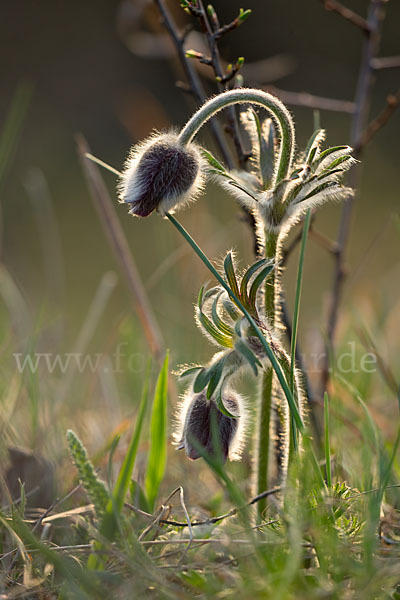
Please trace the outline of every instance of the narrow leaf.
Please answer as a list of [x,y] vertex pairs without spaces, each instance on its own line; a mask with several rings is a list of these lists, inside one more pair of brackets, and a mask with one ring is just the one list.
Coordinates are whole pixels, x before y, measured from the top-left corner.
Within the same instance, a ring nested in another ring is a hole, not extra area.
[[221,387],[218,394],[217,394],[215,398],[215,402],[219,411],[227,417],[237,419],[238,417],[230,413],[226,408],[223,402],[222,397],[222,387]]
[[212,374],[207,390],[207,398],[210,399],[213,395],[219,384],[222,376],[225,363],[227,357],[225,355],[223,358],[215,363],[210,370]]
[[216,327],[223,333],[229,336],[233,336],[233,329],[221,319],[218,313],[218,302],[222,294],[224,294],[224,290],[221,290],[219,294],[216,297],[213,302],[212,309],[212,315],[213,321]]
[[179,374],[179,378],[185,378],[192,375],[196,373],[203,368],[199,366],[194,366],[196,367],[190,367],[184,370],[180,373]]
[[257,113],[253,110],[252,112],[256,128],[258,140],[259,150],[258,154],[259,162],[258,168],[261,176],[263,190],[267,189],[271,181],[272,175],[273,175],[274,165],[273,158],[274,160],[273,149],[272,147],[272,161],[270,154],[268,145],[266,140],[264,139],[261,124]]
[[307,144],[305,152],[306,158],[306,163],[310,165],[315,155],[316,150],[318,149],[320,144],[324,140],[325,131],[322,129],[316,129],[310,138]]
[[329,417],[329,402],[328,395],[325,391],[324,400],[324,411],[325,433],[325,453],[326,475],[327,485],[329,489],[332,487],[331,460],[330,443]]
[[236,310],[235,306],[232,301],[228,298],[227,298],[223,300],[223,304],[224,308],[229,315],[233,321],[235,321],[240,318],[241,314]]
[[245,273],[242,278],[240,288],[240,295],[244,304],[248,304],[247,286],[251,278],[256,272],[259,269],[268,261],[264,258],[251,265],[249,269]]
[[318,162],[321,162],[325,157],[330,155],[331,154],[342,150],[346,150],[346,149],[350,151],[351,149],[349,146],[345,145],[341,146],[339,146],[331,147],[320,153],[319,157],[318,158]]
[[[207,316],[203,313],[202,308],[204,300],[208,293],[204,291],[204,286],[202,286],[199,292],[198,298],[197,315],[201,325],[203,326],[205,330],[216,342],[224,347],[232,348],[233,344],[231,338],[218,329]],[[214,291],[217,288],[213,288]]]
[[169,356],[167,352],[164,362],[158,377],[153,402],[150,430],[150,449],[145,480],[145,489],[149,504],[153,511],[159,488],[165,471],[167,452],[167,405],[168,383],[168,368]]
[[202,152],[203,156],[210,166],[218,172],[225,173],[226,173],[226,169],[224,167],[210,152],[205,149],[202,149]]
[[199,393],[206,387],[210,380],[212,375],[211,369],[209,368],[203,368],[198,374],[194,381],[193,386],[193,390],[195,393]]
[[198,308],[198,317],[201,324],[209,335],[219,344],[224,347],[231,348],[233,347],[233,343],[230,337],[225,335],[217,329],[208,317]]
[[347,155],[345,155],[341,156],[332,161],[328,166],[323,169],[322,173],[328,172],[332,170],[336,167],[345,162],[352,161],[353,156],[345,154]]
[[273,264],[269,264],[260,272],[254,280],[251,286],[248,299],[250,305],[254,310],[256,307],[256,302],[257,292],[260,286],[273,270],[274,266]]
[[256,377],[258,374],[258,367],[262,367],[261,363],[254,353],[247,345],[242,339],[238,339],[235,344],[235,348],[247,361],[251,367]]
[[240,299],[240,293],[238,285],[234,268],[232,256],[231,252],[229,252],[226,257],[224,261],[224,269],[226,276],[227,280],[232,291]]
[[238,189],[243,192],[250,197],[256,202],[258,202],[258,199],[246,188],[241,184],[235,180],[230,177],[232,176],[229,176],[230,181],[228,182],[233,186],[231,187],[235,187]]

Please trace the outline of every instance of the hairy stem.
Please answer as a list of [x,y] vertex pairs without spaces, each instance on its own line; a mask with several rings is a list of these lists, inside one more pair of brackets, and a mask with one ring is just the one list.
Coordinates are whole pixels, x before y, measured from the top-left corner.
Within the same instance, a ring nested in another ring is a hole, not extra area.
[[[269,459],[271,443],[271,428],[272,400],[273,370],[270,366],[264,373],[262,377],[262,383],[260,393],[258,421],[257,425],[258,429],[257,436],[257,450],[256,493],[260,494],[263,490],[267,489],[269,476]],[[275,289],[277,274],[275,268],[269,278],[265,288],[265,313],[272,326],[274,326],[275,308]],[[278,236],[272,233],[266,233],[265,256],[269,259],[276,259],[277,242]],[[258,511],[260,518],[266,507],[266,499],[262,499],[258,506]]]
[[182,144],[188,144],[208,120],[224,108],[235,104],[246,103],[256,104],[262,106],[271,113],[278,125],[281,135],[280,153],[275,183],[276,183],[287,177],[292,164],[295,142],[295,137],[293,121],[287,109],[279,100],[269,93],[253,89],[242,88],[227,91],[216,96],[207,101],[190,119],[181,131],[179,139]]

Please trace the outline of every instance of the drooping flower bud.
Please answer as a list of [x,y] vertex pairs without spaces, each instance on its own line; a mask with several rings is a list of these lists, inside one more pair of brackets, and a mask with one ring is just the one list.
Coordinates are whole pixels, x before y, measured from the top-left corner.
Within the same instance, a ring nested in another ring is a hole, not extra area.
[[220,454],[224,462],[229,458],[233,460],[239,458],[244,430],[244,418],[242,402],[242,397],[230,390],[223,393],[223,402],[226,408],[235,418],[228,417],[221,412],[214,401],[207,399],[205,391],[198,394],[189,393],[184,400],[180,417],[179,430],[176,435],[179,449],[184,449],[188,458],[195,460],[202,456],[201,449],[216,458]]
[[162,215],[180,205],[184,204],[195,198],[202,189],[203,182],[202,158],[198,146],[193,143],[182,145],[174,133],[168,134],[155,134],[143,143],[133,147],[126,163],[119,185],[119,200],[130,205],[130,214],[142,217],[150,215],[154,210],[158,210]]

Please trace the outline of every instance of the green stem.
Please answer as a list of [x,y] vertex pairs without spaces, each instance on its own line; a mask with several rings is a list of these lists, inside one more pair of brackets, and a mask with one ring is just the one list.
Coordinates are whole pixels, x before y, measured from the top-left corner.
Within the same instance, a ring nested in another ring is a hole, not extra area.
[[287,177],[290,171],[292,163],[295,144],[295,135],[293,122],[289,112],[286,108],[277,98],[270,94],[261,90],[244,88],[226,91],[213,97],[204,104],[189,120],[179,134],[179,141],[183,144],[188,144],[195,136],[203,125],[212,117],[217,113],[228,106],[235,104],[246,103],[261,105],[271,113],[279,127],[281,135],[281,145],[275,184]]
[[216,269],[212,264],[208,258],[194,240],[181,224],[168,212],[165,215],[189,244],[212,274],[226,291],[247,319],[249,323],[253,328],[256,335],[259,339],[269,359],[281,385],[289,405],[290,410],[294,415],[296,425],[302,433],[304,430],[304,424],[290,390],[288,383],[280,365],[271,348],[258,326],[253,318]]
[[[257,460],[256,483],[256,493],[259,494],[268,488],[269,480],[269,460],[271,440],[272,389],[273,379],[273,370],[270,366],[263,374],[260,396],[259,412],[257,423]],[[274,268],[265,286],[265,313],[272,326],[274,325],[275,307],[275,287],[277,274]],[[277,239],[277,234],[267,232],[266,237],[265,257],[271,259],[276,259]],[[259,516],[262,517],[268,500],[264,499],[259,502],[257,507]]]
[[[290,385],[292,394],[295,397],[295,375],[296,349],[301,296],[303,273],[306,243],[310,225],[311,217],[311,209],[309,209],[306,214],[303,230],[300,249],[297,279],[294,311],[292,328],[291,345]],[[291,443],[290,448],[290,453],[297,453],[298,447],[298,442],[296,428],[292,415],[291,417],[290,434]]]
[[311,219],[311,210],[308,210],[305,218],[301,242],[297,278],[294,313],[292,326],[291,349],[291,374],[290,381],[292,394],[294,390],[295,380],[295,358],[297,339],[299,316],[302,284],[304,260],[306,243]]

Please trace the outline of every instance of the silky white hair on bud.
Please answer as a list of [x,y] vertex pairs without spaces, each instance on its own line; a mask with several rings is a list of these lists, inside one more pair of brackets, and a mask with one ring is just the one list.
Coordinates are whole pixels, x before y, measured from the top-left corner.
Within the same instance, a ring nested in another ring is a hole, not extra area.
[[213,413],[217,418],[217,424],[220,436],[219,440],[224,458],[235,462],[241,458],[248,429],[248,410],[244,398],[229,386],[224,386],[223,395],[223,400],[226,407],[236,418],[232,419],[219,411],[213,399],[207,399],[205,390],[196,394],[190,386],[181,399],[175,417],[175,430],[173,436],[175,445],[180,449],[184,449],[187,456],[193,460],[200,458],[201,454],[196,446],[191,442],[191,438],[195,438],[205,451],[212,453],[214,449],[212,437],[211,421]]
[[203,160],[200,148],[194,142],[184,145],[178,141],[178,136],[174,133],[159,133],[155,132],[148,139],[134,146],[131,151],[126,162],[118,187],[120,202],[130,204],[130,214],[141,217],[149,216],[155,209],[162,215],[197,198],[204,186],[204,175]]

